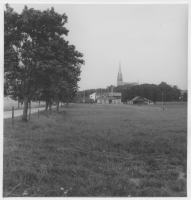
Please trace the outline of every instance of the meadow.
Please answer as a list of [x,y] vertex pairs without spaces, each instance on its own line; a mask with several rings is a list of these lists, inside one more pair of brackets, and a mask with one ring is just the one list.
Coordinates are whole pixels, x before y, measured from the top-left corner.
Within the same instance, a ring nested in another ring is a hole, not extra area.
[[16,117],[14,127],[11,126],[11,119],[4,119],[4,145],[3,180],[3,197],[19,197],[23,196],[30,197],[59,197],[63,196],[78,197],[109,197],[113,196],[117,197],[121,196],[125,197],[183,197],[187,196],[187,105],[166,105],[163,110],[160,106],[152,105],[153,106],[113,105],[81,104],[71,104],[68,108],[62,107],[59,112],[54,110],[48,117],[44,115],[44,111],[40,111],[40,119],[37,118],[37,114],[32,114],[30,124],[21,122],[21,117]]

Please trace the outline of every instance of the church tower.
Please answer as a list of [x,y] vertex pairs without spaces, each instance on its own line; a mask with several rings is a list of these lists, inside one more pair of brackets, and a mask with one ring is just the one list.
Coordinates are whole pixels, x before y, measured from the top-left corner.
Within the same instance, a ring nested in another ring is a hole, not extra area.
[[117,87],[119,85],[123,85],[123,79],[121,69],[121,63],[119,63],[119,68],[117,80]]

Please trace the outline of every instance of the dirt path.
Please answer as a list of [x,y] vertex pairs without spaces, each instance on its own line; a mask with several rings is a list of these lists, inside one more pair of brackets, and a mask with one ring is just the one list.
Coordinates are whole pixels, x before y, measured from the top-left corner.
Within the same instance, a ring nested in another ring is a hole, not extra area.
[[[9,118],[13,117],[12,116],[12,111],[7,111],[5,112],[4,113],[4,119]],[[14,113],[14,117],[21,116],[23,114],[23,110],[15,110]],[[37,111],[39,110],[40,111],[46,109],[43,107],[39,107],[41,108],[31,108],[31,113],[39,112]]]

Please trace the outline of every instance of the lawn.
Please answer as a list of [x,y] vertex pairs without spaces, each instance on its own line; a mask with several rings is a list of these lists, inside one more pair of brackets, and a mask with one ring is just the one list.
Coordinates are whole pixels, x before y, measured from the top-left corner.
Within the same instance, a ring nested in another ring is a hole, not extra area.
[[48,197],[52,196],[56,197],[67,196],[77,197],[81,196],[98,197],[124,196],[139,197],[183,197],[187,196],[187,117],[187,109],[186,105],[166,105],[164,110],[158,106],[107,105],[87,104],[71,104],[68,108],[62,107],[59,112],[54,111],[47,118],[41,110],[39,120],[36,113],[32,115],[30,124],[21,122],[21,117],[16,117],[14,127],[11,126],[11,119],[4,119],[4,142],[3,183],[3,197],[19,197],[23,196],[36,197]]

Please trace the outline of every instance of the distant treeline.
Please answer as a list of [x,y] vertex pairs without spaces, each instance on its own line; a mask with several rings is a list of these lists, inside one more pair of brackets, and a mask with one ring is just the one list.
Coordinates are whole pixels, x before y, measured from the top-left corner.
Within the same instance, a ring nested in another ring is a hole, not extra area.
[[[136,96],[140,96],[144,98],[146,98],[154,102],[158,101],[162,101],[162,91],[163,93],[163,101],[167,102],[174,101],[187,101],[187,90],[182,93],[180,89],[176,86],[171,86],[164,82],[162,82],[158,85],[154,84],[142,84],[133,86],[131,85],[127,85],[114,87],[114,92],[121,92],[122,94],[122,102],[127,102],[125,101],[131,100]],[[78,91],[76,99],[81,100],[79,99],[84,99],[85,94],[85,98],[89,98],[89,95],[95,92],[99,92],[98,93],[111,91],[110,88],[100,88],[96,89],[91,89],[83,91]]]
[[[122,101],[125,101],[130,100],[136,96],[141,96],[150,100],[154,102],[158,101],[162,101],[162,95],[163,97],[163,101],[169,102],[170,101],[187,101],[187,93],[186,91],[182,94],[180,89],[176,86],[171,86],[164,82],[162,82],[158,85],[152,84],[143,84],[134,86],[127,88],[116,88],[116,91],[120,91],[122,94]],[[162,94],[163,92],[163,96]]]

